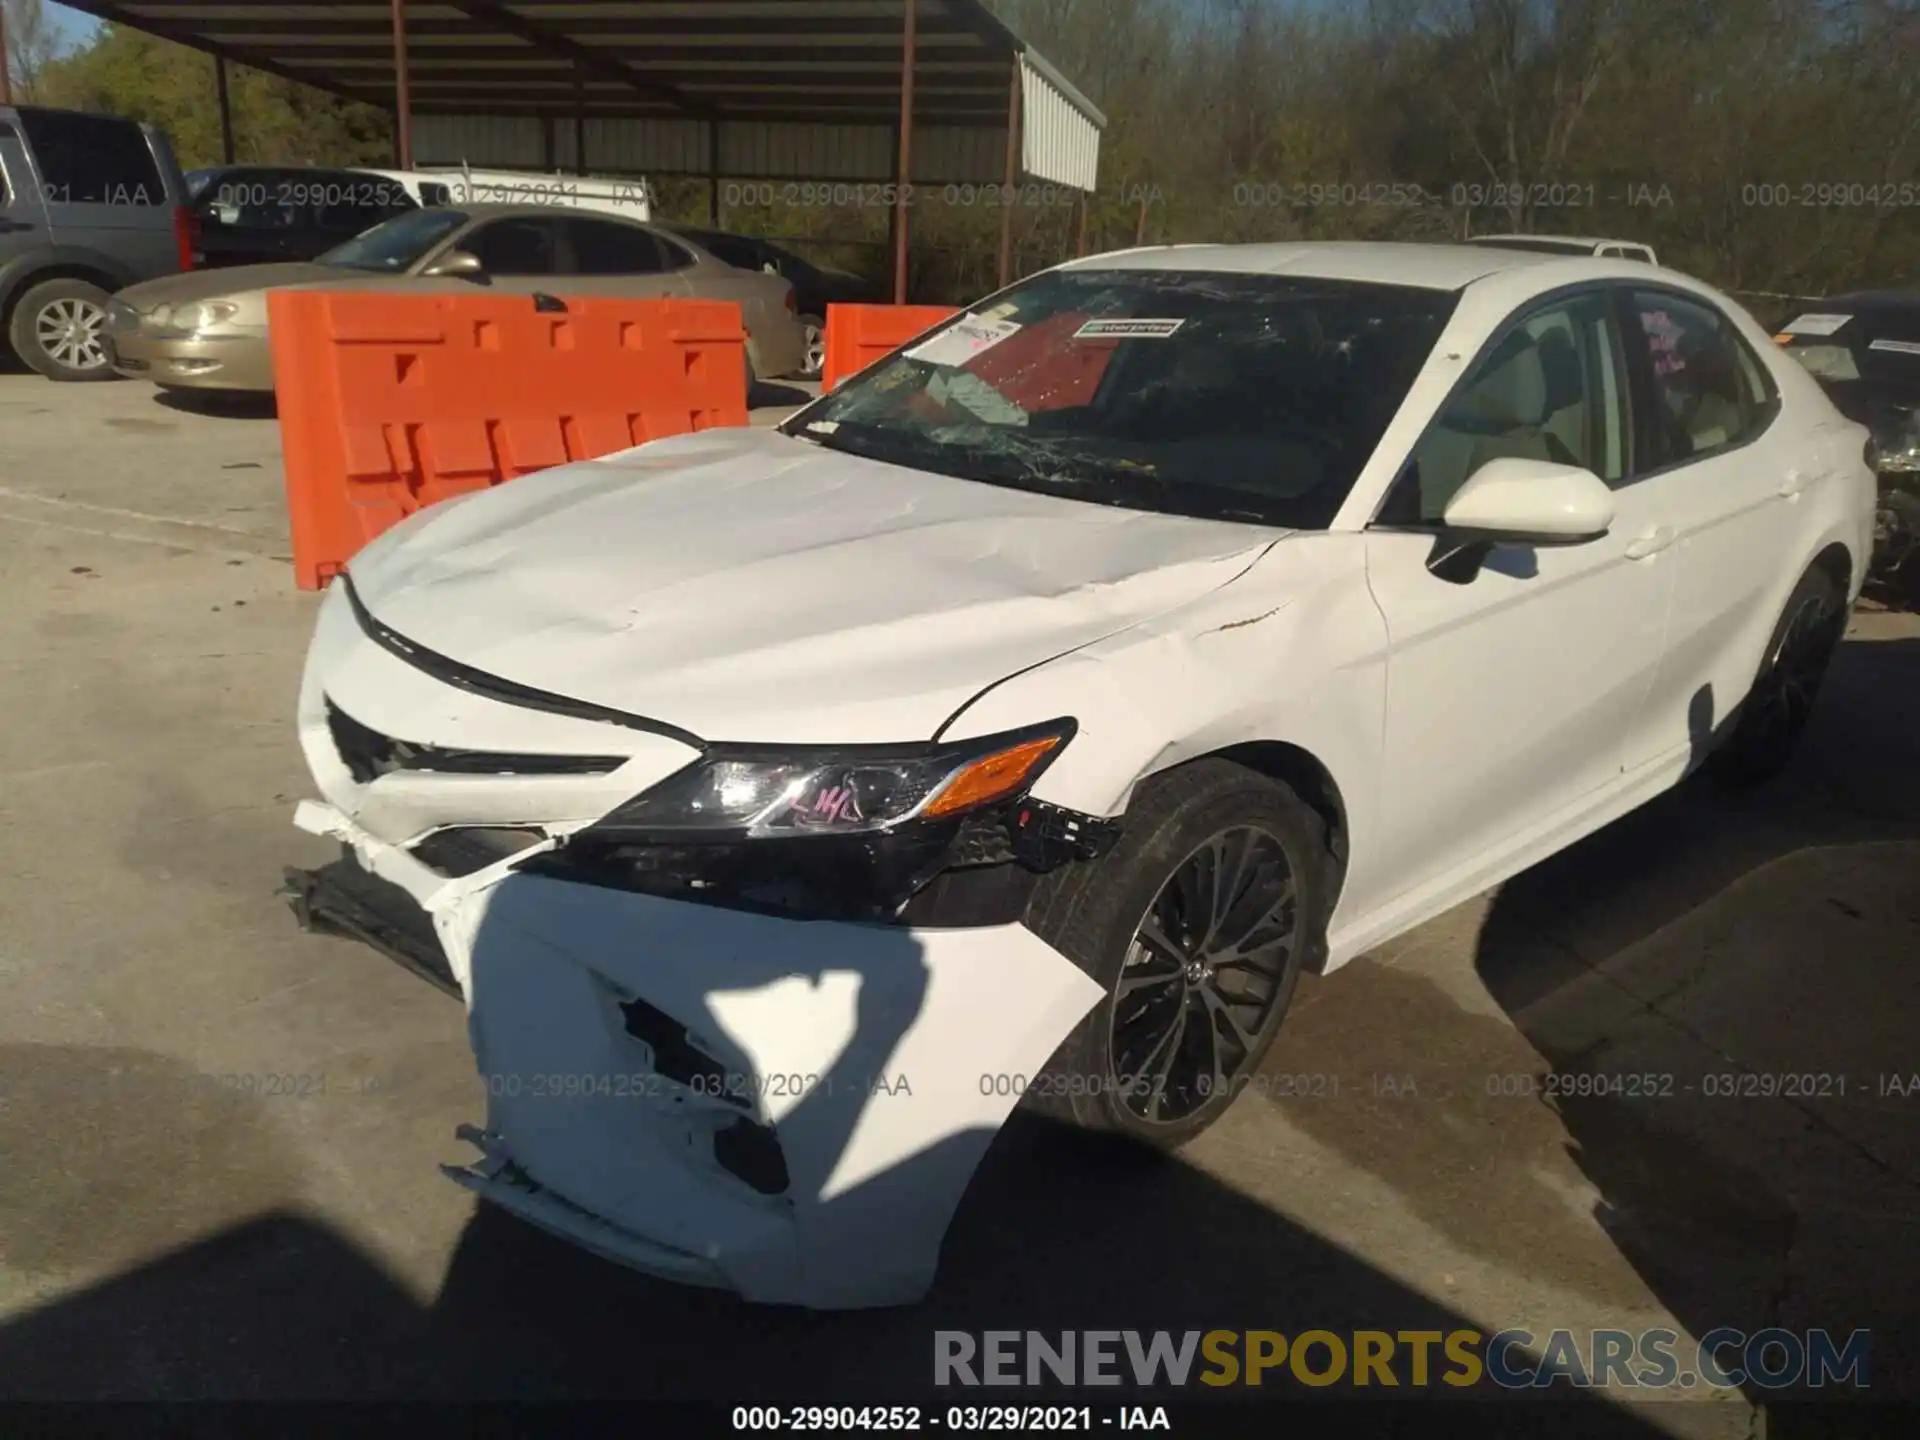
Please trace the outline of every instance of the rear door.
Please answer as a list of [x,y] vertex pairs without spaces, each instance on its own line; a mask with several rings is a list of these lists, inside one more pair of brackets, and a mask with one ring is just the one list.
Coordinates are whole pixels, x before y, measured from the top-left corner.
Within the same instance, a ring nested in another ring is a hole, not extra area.
[[29,163],[16,126],[10,120],[0,119],[0,271],[11,260],[48,243],[49,231],[47,216],[41,197],[41,187]]
[[1767,639],[1810,551],[1804,537],[1807,493],[1831,480],[1836,458],[1830,445],[1780,414],[1780,399],[1764,367],[1729,317],[1701,297],[1637,284],[1619,289],[1638,421],[1637,450],[1644,458],[1629,490],[1651,501],[1670,544],[1677,582],[1667,653],[1650,693],[1647,716],[1658,754],[1691,747],[1698,755],[1751,687]]
[[671,268],[663,244],[652,232],[635,225],[577,215],[565,220],[568,245],[566,264],[568,275],[564,288],[568,293],[623,298],[662,298],[686,295],[687,287],[679,274]]
[[145,132],[133,121],[109,117],[29,108],[16,113],[38,169],[53,241],[69,249],[93,252],[104,271],[128,274],[130,281],[174,273],[181,268],[180,245],[172,212],[177,196],[169,190],[159,157]]

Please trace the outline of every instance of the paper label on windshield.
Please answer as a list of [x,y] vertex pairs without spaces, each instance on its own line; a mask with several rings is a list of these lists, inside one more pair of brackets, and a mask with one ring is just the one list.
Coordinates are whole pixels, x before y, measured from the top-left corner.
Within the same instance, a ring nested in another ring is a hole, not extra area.
[[1875,339],[1869,343],[1868,349],[1879,351],[1920,355],[1920,342],[1915,342],[1886,339]]
[[1179,330],[1185,322],[1181,319],[1140,318],[1136,319],[1096,319],[1085,322],[1074,334],[1074,338],[1167,338]]
[[1788,323],[1781,333],[1793,335],[1813,335],[1822,336],[1834,334],[1853,317],[1849,314],[1810,313],[1802,315]]
[[955,323],[941,333],[904,352],[907,357],[936,365],[959,367],[1018,332],[1022,327],[1016,322],[988,320],[983,317],[970,317]]

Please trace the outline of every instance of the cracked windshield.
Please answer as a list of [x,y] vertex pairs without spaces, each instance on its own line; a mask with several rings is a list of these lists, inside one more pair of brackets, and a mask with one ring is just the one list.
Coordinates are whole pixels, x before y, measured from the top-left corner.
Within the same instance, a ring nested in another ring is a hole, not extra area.
[[1043,275],[960,317],[804,413],[793,432],[833,448],[912,467],[1126,508],[1301,528],[1324,528],[1337,512],[1453,309],[1453,296],[1404,287],[1238,274],[1108,271]]

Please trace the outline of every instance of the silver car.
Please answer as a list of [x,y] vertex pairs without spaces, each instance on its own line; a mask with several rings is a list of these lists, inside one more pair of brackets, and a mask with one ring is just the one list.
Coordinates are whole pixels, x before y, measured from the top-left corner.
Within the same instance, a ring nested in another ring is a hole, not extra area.
[[735,269],[688,240],[636,220],[533,204],[429,207],[400,214],[307,263],[241,266],[169,277],[123,290],[108,306],[106,333],[116,371],[167,387],[222,391],[272,391],[274,381],[267,332],[267,293],[274,288],[323,286],[402,293],[552,293],[592,298],[704,298],[736,301],[742,310],[751,376],[772,377],[799,373],[806,363],[806,341],[789,282],[777,276]]

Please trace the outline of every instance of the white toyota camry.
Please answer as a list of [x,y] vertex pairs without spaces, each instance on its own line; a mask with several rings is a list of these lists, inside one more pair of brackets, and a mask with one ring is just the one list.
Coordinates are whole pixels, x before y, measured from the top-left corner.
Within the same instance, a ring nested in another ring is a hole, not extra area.
[[944,1230],[980,1155],[1019,1098],[1067,1122],[1171,1146],[1215,1121],[1263,1060],[1303,968],[1331,969],[1567,845],[1710,763],[1733,778],[1761,778],[1786,760],[1859,589],[1873,534],[1866,438],[1738,306],[1693,279],[1643,263],[1460,247],[1340,244],[1157,248],[1099,256],[1040,274],[990,298],[772,429],[709,430],[540,474],[417,514],[366,548],[324,601],[300,696],[300,736],[320,793],[296,822],[345,843],[340,862],[293,877],[302,914],[364,936],[464,995],[489,1111],[457,1180],[517,1214],[635,1268],[768,1300],[829,1307],[911,1302],[930,1284]]

